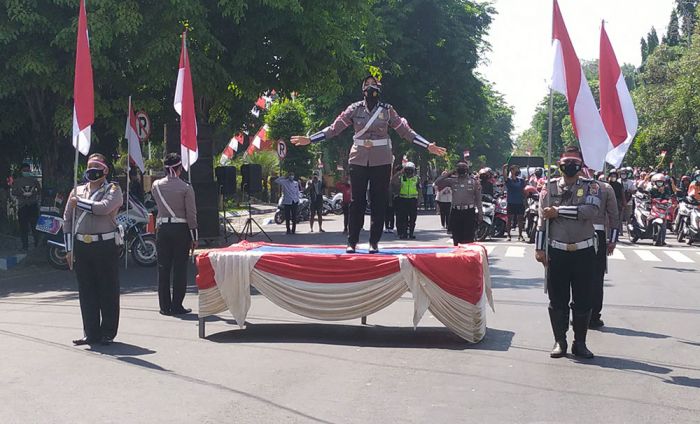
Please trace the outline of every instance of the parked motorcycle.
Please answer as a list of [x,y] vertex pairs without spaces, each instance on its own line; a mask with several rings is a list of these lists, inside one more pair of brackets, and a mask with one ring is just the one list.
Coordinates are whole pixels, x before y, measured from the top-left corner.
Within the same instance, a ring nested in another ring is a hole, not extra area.
[[47,244],[47,259],[50,265],[57,269],[66,270],[69,268],[66,257],[65,243],[63,229],[63,220],[57,208],[45,207],[41,207],[40,215],[37,221],[36,230],[44,234],[44,238]]
[[333,214],[337,215],[341,215],[343,212],[343,194],[339,192],[339,193],[334,194],[331,200],[332,206],[332,210]]
[[495,213],[492,228],[492,233],[491,233],[493,237],[504,237],[507,225],[508,220],[507,213],[507,200],[505,196],[494,198]]
[[142,266],[147,267],[155,266],[157,263],[156,238],[155,234],[148,233],[146,229],[149,219],[149,213],[145,206],[131,196],[129,196],[129,212],[127,220],[126,209],[123,209],[117,216],[116,220],[124,234],[124,243],[120,251],[120,256],[122,259],[127,252],[131,252],[131,255],[135,262]]
[[682,200],[681,205],[685,205],[687,215],[683,217],[678,221],[677,232],[677,238],[680,243],[686,238],[689,245],[696,241],[700,241],[700,202],[689,196]]
[[631,221],[628,225],[628,235],[630,242],[635,243],[640,239],[651,239],[656,246],[664,245],[667,226],[666,218],[670,204],[669,200],[655,199],[649,200],[649,196],[639,193],[635,195],[635,209]]
[[[310,207],[309,200],[301,194],[297,209],[297,217],[296,222],[298,223],[309,220],[310,216]],[[279,225],[283,224],[285,221],[284,206],[282,203],[282,196],[278,200],[277,210],[274,216],[274,222]]]
[[674,222],[674,224],[677,240],[679,242],[683,242],[685,238],[685,228],[688,224],[688,220],[690,216],[692,211],[695,207],[693,203],[696,203],[692,197],[685,197],[680,199]]
[[493,197],[489,195],[482,195],[482,200],[483,216],[482,220],[478,224],[476,235],[476,239],[479,241],[484,241],[488,236],[492,234],[492,229],[495,210],[494,201]]

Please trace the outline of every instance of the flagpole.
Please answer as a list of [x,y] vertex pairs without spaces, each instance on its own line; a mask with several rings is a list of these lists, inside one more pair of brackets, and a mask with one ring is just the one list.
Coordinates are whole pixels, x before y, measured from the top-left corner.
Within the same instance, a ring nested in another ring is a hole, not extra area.
[[[547,159],[547,165],[549,168],[547,174],[547,184],[546,189],[550,191],[552,167],[551,165],[552,157],[553,119],[553,90],[550,86],[549,100],[548,123],[548,136]],[[548,290],[549,260],[549,235],[550,219],[545,219],[545,235],[544,239],[545,243],[545,274],[544,291],[546,294]],[[551,201],[551,195],[546,195],[547,201],[545,206],[546,208],[550,207]]]
[[[79,144],[79,135],[78,137],[77,144],[75,147],[74,173],[73,195],[76,197],[78,196],[77,189],[77,180],[79,157],[79,152],[78,148]],[[72,225],[71,227],[72,231],[69,235],[71,249],[74,244],[75,239],[74,235],[77,229],[75,228],[76,224],[76,209],[74,206],[72,213]],[[70,268],[72,271],[75,260],[74,255],[71,255],[71,259]],[[72,253],[75,250],[71,250]]]
[[[126,185],[126,231],[128,231],[129,223],[129,198],[130,170],[130,159],[131,161],[130,152],[130,142],[128,138],[128,131],[126,136],[127,146],[126,179],[127,184]],[[129,128],[132,114],[131,105],[131,96],[129,96],[128,110],[127,123],[127,129]],[[124,244],[125,254],[125,269],[128,269],[128,246],[124,240]]]

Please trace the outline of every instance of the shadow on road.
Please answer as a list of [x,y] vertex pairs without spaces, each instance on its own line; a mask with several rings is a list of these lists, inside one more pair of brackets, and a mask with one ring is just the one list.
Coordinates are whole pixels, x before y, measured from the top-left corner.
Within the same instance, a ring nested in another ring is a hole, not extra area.
[[614,334],[622,336],[641,337],[656,339],[663,339],[671,337],[663,334],[641,331],[624,328],[605,326],[595,330],[603,333],[607,333]]
[[656,374],[667,374],[673,371],[672,369],[654,365],[639,361],[629,359],[600,356],[598,355],[592,360],[581,359],[576,361],[586,364],[590,364],[590,365],[608,369],[634,371],[641,371]]
[[688,387],[700,388],[700,379],[696,378],[692,378],[683,376],[671,376],[671,380],[664,380],[666,384],[678,385]]
[[415,329],[407,327],[362,326],[331,324],[275,324],[248,324],[245,330],[235,329],[210,335],[206,339],[218,343],[315,343],[348,346],[394,348],[429,348],[455,350],[473,349],[495,351],[508,351],[511,345],[514,333],[510,331],[488,328],[485,338],[479,344],[471,344],[463,340],[446,328],[438,327],[420,327]]
[[696,269],[683,268],[671,267],[653,267],[656,269],[662,270],[673,271],[681,273],[695,273],[699,271]]

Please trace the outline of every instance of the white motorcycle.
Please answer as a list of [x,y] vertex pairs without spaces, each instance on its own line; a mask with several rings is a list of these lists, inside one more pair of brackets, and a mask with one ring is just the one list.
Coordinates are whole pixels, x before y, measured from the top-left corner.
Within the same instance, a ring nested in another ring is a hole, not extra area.
[[484,241],[488,236],[492,234],[493,222],[495,211],[494,199],[489,195],[482,195],[482,202],[483,216],[481,222],[478,223],[476,234],[476,240],[480,241]]

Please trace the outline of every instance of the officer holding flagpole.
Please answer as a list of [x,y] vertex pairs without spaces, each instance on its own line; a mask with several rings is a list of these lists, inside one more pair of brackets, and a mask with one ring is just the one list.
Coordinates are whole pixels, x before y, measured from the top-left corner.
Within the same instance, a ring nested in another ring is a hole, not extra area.
[[346,253],[355,253],[360,231],[364,222],[364,216],[367,203],[367,192],[368,184],[371,208],[370,253],[379,253],[378,243],[382,236],[392,165],[392,146],[388,131],[391,126],[403,139],[426,149],[431,153],[441,156],[445,155],[446,150],[427,140],[412,130],[405,119],[400,116],[391,105],[380,102],[381,85],[377,78],[368,75],[362,82],[362,89],[364,100],[351,104],[335,120],[331,125],[310,136],[292,136],[291,141],[294,145],[303,146],[335,137],[351,125],[354,130],[353,144],[349,156],[349,171],[352,189],[352,199],[350,207],[349,228]]

